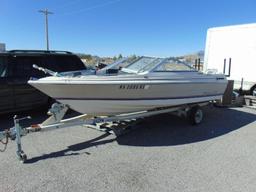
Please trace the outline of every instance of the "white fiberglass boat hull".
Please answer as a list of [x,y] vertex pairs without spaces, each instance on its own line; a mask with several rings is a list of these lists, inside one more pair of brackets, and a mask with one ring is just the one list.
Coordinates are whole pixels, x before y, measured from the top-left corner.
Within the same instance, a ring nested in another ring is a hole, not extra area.
[[33,81],[28,81],[31,85],[60,102],[67,105],[72,109],[81,113],[95,116],[104,115],[113,115],[133,112],[149,110],[161,107],[169,107],[181,105],[222,99],[221,98],[226,88],[227,82],[223,75],[213,76],[202,74],[196,72],[194,73],[189,73],[188,77],[184,76],[184,74],[174,75],[176,74],[165,76],[158,74],[154,76],[136,75],[102,76],[85,76],[80,78],[60,77],[49,77]]

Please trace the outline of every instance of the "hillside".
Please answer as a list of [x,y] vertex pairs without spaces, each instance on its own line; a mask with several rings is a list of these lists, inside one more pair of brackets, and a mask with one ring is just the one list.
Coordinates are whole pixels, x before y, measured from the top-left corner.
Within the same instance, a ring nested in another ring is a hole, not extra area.
[[[87,66],[94,66],[99,63],[107,64],[107,65],[113,62],[118,59],[122,58],[122,56],[120,53],[118,56],[110,57],[103,57],[95,56],[88,54],[77,54]],[[194,65],[196,60],[200,59],[200,64],[203,64],[204,58],[204,51],[199,51],[194,53],[181,56],[173,57],[176,58],[177,58],[193,66]],[[131,55],[131,57],[136,57],[135,55]]]

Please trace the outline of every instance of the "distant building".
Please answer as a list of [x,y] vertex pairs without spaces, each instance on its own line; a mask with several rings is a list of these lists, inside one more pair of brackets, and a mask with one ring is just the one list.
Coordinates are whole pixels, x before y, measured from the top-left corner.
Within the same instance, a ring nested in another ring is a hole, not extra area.
[[0,52],[4,52],[6,49],[5,44],[4,43],[0,43]]

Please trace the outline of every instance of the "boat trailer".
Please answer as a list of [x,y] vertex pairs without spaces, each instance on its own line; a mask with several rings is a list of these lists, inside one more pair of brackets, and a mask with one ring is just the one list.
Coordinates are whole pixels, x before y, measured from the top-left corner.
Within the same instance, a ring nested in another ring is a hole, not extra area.
[[22,148],[21,137],[28,135],[30,133],[48,131],[52,130],[57,129],[65,128],[78,125],[94,129],[118,136],[128,132],[141,120],[146,117],[167,113],[173,113],[179,116],[184,116],[188,118],[191,124],[195,125],[201,123],[203,117],[203,113],[200,107],[206,105],[210,102],[205,102],[199,103],[166,108],[160,108],[152,110],[146,111],[142,111],[133,113],[123,114],[113,116],[95,117],[89,116],[85,114],[66,119],[63,119],[65,115],[69,108],[67,105],[56,103],[54,103],[47,113],[50,117],[40,124],[32,125],[28,127],[21,127],[20,122],[27,119],[31,119],[30,116],[19,118],[15,115],[13,119],[14,121],[14,127],[0,132],[0,142],[4,145],[4,149],[0,151],[2,152],[6,150],[9,139],[15,141],[16,141],[17,149],[16,153],[19,159],[22,163],[26,162],[27,156]]

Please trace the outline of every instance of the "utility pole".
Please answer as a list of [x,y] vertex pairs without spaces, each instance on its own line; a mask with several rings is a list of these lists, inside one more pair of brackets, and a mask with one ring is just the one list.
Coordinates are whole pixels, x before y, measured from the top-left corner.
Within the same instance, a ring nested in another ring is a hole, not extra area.
[[49,44],[48,29],[48,16],[49,14],[53,14],[54,13],[47,10],[49,9],[44,9],[46,10],[39,10],[39,12],[44,14],[45,16],[45,26],[46,38],[47,52],[49,49]]

